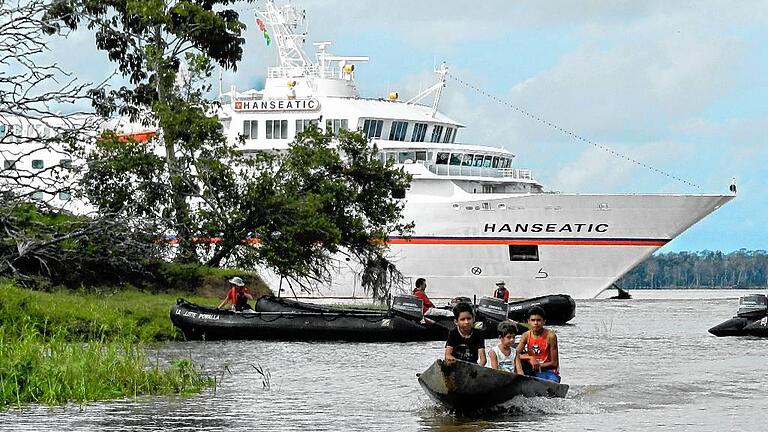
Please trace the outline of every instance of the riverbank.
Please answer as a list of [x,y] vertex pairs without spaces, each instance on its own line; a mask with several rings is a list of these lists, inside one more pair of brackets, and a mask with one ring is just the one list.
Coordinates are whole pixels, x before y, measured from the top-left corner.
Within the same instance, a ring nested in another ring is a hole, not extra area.
[[[130,288],[109,290],[104,288],[75,291],[59,288],[46,293],[20,287],[12,280],[0,280],[0,409],[34,403],[57,405],[69,402],[85,402],[146,395],[179,394],[195,393],[206,387],[215,386],[215,379],[207,376],[189,359],[181,358],[161,363],[147,353],[158,342],[184,340],[169,321],[169,309],[180,296],[200,304],[216,305],[227,287],[214,295],[199,295],[192,292],[214,293],[218,286],[210,284],[187,285],[187,292],[152,293]],[[257,285],[253,293],[260,295],[266,292]]]

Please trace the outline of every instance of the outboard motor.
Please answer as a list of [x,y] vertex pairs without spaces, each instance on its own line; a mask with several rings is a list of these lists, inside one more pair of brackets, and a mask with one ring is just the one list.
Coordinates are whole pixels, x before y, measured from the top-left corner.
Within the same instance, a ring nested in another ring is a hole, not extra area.
[[758,318],[764,316],[768,313],[768,298],[762,294],[753,294],[745,296],[739,298],[739,305],[737,313],[737,317],[754,318]]
[[509,305],[501,299],[492,297],[483,296],[479,301],[476,309],[478,316],[500,322],[508,319],[508,311]]
[[390,311],[406,318],[418,321],[423,321],[423,301],[417,297],[412,295],[397,295],[393,297],[392,304],[390,308]]

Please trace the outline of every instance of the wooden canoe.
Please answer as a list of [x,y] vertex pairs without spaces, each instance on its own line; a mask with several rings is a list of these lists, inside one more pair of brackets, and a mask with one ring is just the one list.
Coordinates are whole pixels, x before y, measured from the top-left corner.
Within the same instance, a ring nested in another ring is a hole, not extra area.
[[513,398],[520,395],[527,397],[565,397],[569,388],[568,385],[489,368],[459,360],[447,360],[438,359],[429,368],[418,376],[419,383],[432,400],[454,412],[461,413],[469,413],[502,408]]

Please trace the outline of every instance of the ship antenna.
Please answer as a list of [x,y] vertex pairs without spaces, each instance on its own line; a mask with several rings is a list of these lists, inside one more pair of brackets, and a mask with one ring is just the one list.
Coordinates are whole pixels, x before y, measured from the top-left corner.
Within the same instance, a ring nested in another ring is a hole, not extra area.
[[435,72],[439,77],[437,83],[421,92],[406,102],[406,104],[414,104],[420,101],[432,93],[435,93],[435,97],[432,106],[432,117],[434,118],[437,112],[439,103],[443,90],[446,85],[446,77],[448,74],[448,68],[445,62],[441,62],[440,68],[435,68]]
[[223,97],[223,71],[221,66],[219,64],[219,76],[218,80],[219,84],[219,93],[218,98],[220,103],[223,103],[222,99]]

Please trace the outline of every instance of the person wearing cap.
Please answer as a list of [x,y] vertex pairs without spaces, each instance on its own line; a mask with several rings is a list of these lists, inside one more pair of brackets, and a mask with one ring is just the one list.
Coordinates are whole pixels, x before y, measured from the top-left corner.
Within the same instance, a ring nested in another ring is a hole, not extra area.
[[493,294],[493,297],[501,299],[505,302],[509,302],[509,291],[505,288],[505,283],[502,279],[495,283],[497,287]]
[[230,287],[225,298],[222,301],[217,307],[219,309],[223,307],[228,303],[233,304],[233,310],[238,311],[250,310],[251,306],[248,304],[248,300],[253,298],[249,289],[245,285],[244,281],[239,277],[234,277],[228,280]]

